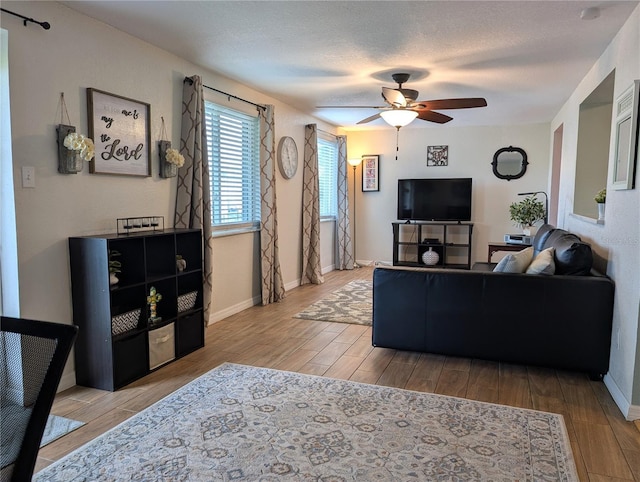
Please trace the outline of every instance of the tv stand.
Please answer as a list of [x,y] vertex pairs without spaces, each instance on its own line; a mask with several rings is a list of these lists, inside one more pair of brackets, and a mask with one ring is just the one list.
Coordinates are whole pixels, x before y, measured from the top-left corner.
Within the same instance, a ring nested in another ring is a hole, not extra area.
[[[409,220],[403,223],[397,222],[392,223],[393,233],[393,266],[400,266],[448,268],[471,269],[472,237],[473,223],[457,221],[451,222],[413,222]],[[438,253],[440,259],[436,265],[425,265],[422,260],[422,254],[430,249]]]

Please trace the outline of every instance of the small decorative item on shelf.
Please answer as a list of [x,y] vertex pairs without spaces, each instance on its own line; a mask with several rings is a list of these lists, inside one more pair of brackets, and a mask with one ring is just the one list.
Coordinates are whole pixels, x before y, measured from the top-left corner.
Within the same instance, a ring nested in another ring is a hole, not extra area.
[[64,117],[66,114],[66,121],[71,124],[64,99],[64,93],[61,93],[60,102],[61,122],[57,127],[58,159],[58,172],[62,174],[75,174],[82,171],[84,161],[90,161],[94,158],[95,152],[94,144],[92,140],[82,134],[76,133],[76,128],[71,125],[64,124]]
[[117,218],[117,235],[128,234],[132,232],[147,231],[164,231],[164,216],[146,216],[143,217]]
[[137,328],[138,323],[141,312],[141,309],[136,309],[112,317],[112,334],[116,335],[130,331]]
[[176,266],[178,271],[181,272],[185,270],[187,265],[186,260],[180,255],[176,255]]
[[433,251],[432,247],[428,247],[430,248],[422,254],[422,260],[425,265],[427,265],[432,266],[437,264],[439,260],[439,254],[435,251]]
[[522,201],[513,203],[509,206],[510,218],[516,226],[521,226],[524,235],[531,235],[531,228],[536,222],[545,218],[545,208],[544,204],[536,199],[534,194],[523,199]]
[[[159,143],[160,169],[160,176],[163,178],[169,178],[177,176],[177,169],[184,165],[184,158],[177,149],[171,147],[171,142],[166,140],[160,140]],[[161,133],[161,137],[167,137],[165,125],[163,116],[161,118],[162,122]]]
[[193,291],[179,296],[177,302],[178,308],[178,312],[182,313],[183,312],[188,311],[194,308],[196,302],[198,291]]
[[116,285],[119,281],[117,274],[121,272],[122,265],[120,261],[114,260],[115,257],[120,256],[120,252],[116,250],[108,250],[109,262],[109,267],[108,265],[109,273],[109,285]]
[[606,189],[603,189],[598,192],[594,198],[594,199],[598,205],[598,220],[604,220],[605,214],[606,193]]
[[162,320],[162,318],[157,316],[157,303],[162,300],[162,295],[156,291],[156,287],[151,286],[149,295],[147,298],[147,302],[149,306],[149,322],[154,323],[158,322]]

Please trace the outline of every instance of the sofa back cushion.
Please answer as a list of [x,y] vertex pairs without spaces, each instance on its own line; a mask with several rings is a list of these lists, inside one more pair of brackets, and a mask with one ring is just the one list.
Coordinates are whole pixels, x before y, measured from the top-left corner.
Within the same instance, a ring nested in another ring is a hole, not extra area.
[[553,225],[547,224],[543,224],[537,231],[533,241],[533,246],[534,250],[533,257],[537,256],[545,247],[545,243],[551,232],[556,229]]
[[554,247],[555,273],[562,275],[589,275],[593,264],[593,257],[591,248],[589,244],[582,241],[578,236],[561,229],[552,229],[545,239],[543,249]]

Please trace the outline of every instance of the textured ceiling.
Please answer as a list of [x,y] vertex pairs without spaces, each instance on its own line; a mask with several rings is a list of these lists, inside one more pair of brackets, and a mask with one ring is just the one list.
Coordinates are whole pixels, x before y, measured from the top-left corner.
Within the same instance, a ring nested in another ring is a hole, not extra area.
[[[419,100],[460,97],[486,97],[488,108],[442,111],[455,119],[446,125],[498,125],[549,121],[602,53],[637,5],[638,1],[465,1],[68,1],[65,5],[193,62],[313,114],[331,123],[350,128],[358,121],[375,113],[372,109],[315,109],[323,105],[382,105],[381,86],[396,87],[391,78],[392,72],[408,72],[414,74],[405,87],[420,90]],[[602,14],[594,20],[580,20],[581,10],[598,5]],[[411,126],[433,127],[430,122],[416,121]],[[383,120],[377,120],[368,127],[384,125]]]

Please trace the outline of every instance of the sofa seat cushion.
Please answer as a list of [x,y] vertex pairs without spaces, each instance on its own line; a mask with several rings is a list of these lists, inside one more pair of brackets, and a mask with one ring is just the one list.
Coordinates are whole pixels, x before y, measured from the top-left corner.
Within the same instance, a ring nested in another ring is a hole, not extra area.
[[554,257],[556,274],[565,275],[589,275],[593,264],[593,257],[591,247],[588,243],[583,242],[578,236],[561,229],[555,229],[548,236],[544,244],[544,248],[553,247],[555,252]]

